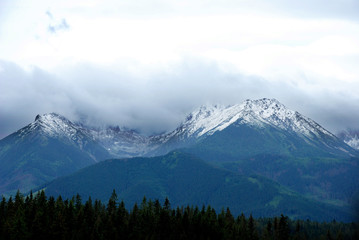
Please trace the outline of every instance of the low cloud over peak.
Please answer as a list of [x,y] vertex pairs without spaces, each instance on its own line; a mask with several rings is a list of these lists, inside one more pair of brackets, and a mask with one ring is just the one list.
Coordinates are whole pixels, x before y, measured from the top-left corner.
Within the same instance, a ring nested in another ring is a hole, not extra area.
[[184,63],[176,65],[171,71],[154,73],[144,78],[140,78],[124,70],[110,71],[86,64],[64,71],[63,75],[59,74],[51,74],[37,68],[27,71],[10,62],[0,62],[0,83],[2,87],[0,91],[0,101],[9,103],[0,105],[1,138],[31,122],[37,114],[56,112],[74,120],[84,119],[93,125],[117,125],[135,129],[145,134],[152,134],[172,130],[194,109],[204,104],[233,104],[240,103],[246,99],[254,99],[266,97],[277,99],[289,108],[296,110],[320,123],[326,128],[334,132],[348,127],[355,128],[359,117],[356,113],[359,108],[358,100],[353,96],[343,96],[341,92],[331,92],[331,90],[301,88],[294,84],[283,81],[272,82],[261,77],[249,76],[227,73],[223,71],[215,64],[204,63],[197,59],[188,64]]

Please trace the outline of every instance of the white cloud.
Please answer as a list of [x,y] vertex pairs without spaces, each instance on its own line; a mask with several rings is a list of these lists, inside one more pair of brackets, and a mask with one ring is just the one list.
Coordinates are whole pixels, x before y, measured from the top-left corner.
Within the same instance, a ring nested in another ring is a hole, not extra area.
[[[144,124],[146,129],[160,130],[172,127],[182,118],[184,112],[205,101],[234,103],[245,98],[276,97],[299,110],[306,111],[296,101],[316,101],[318,107],[324,107],[326,98],[336,99],[331,106],[339,106],[341,102],[356,108],[355,104],[347,104],[347,99],[355,101],[359,98],[359,70],[357,66],[359,59],[359,14],[354,14],[359,2],[348,0],[287,1],[235,0],[219,1],[200,0],[196,1],[167,1],[161,0],[143,1],[55,1],[36,0],[32,1],[5,1],[0,3],[0,60],[5,60],[0,66],[0,79],[3,91],[2,100],[11,103],[6,107],[0,107],[0,111],[15,119],[16,113],[11,109],[27,107],[20,102],[31,102],[35,106],[24,115],[29,116],[40,111],[60,111],[73,117],[80,112],[88,114],[100,111],[101,120],[111,119],[110,123],[131,123],[134,128]],[[25,86],[30,90],[24,96],[18,95],[18,86]],[[10,67],[4,62],[14,62],[16,67]],[[141,109],[141,114],[136,114],[132,109]],[[113,109],[119,112],[113,117]],[[346,117],[349,126],[353,122]],[[315,110],[306,110],[311,115]],[[336,129],[334,121],[330,126]],[[32,69],[37,69],[35,76]],[[42,97],[50,100],[44,102]],[[53,89],[50,93],[45,89]]]

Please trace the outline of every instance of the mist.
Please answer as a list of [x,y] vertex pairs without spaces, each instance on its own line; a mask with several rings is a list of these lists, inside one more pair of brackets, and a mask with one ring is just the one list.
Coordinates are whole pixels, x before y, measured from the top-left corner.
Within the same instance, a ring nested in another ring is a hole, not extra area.
[[13,63],[2,61],[0,75],[0,99],[4,104],[0,105],[1,136],[4,137],[33,121],[36,115],[53,112],[61,114],[73,121],[85,121],[88,125],[99,126],[119,126],[137,130],[143,134],[149,135],[173,130],[181,123],[190,112],[204,104],[221,104],[228,105],[240,103],[246,99],[275,98],[291,109],[296,110],[318,122],[329,130],[335,132],[348,128],[357,128],[359,102],[356,98],[340,91],[332,91],[322,87],[308,89],[298,86],[295,82],[281,81],[273,82],[260,77],[225,72],[214,62],[206,62],[199,59],[186,59],[179,64],[169,67],[164,71],[138,75],[132,73],[125,69],[112,69],[96,67],[90,64],[81,64],[71,68],[61,69],[61,73],[51,74],[38,68],[26,70]]

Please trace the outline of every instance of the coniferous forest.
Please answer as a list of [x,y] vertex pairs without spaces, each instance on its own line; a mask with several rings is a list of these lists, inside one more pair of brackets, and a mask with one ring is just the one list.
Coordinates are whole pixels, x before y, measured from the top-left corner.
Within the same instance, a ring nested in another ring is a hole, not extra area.
[[61,198],[47,197],[44,191],[35,194],[31,193],[25,197],[19,191],[15,196],[8,199],[2,198],[0,205],[0,239],[125,239],[247,239],[251,240],[262,239],[280,240],[293,239],[359,239],[358,223],[344,223],[333,221],[328,223],[305,220],[292,220],[283,215],[273,218],[263,218],[255,219],[251,216],[233,216],[228,208],[218,213],[210,206],[185,206],[172,208],[168,199],[161,204],[159,200],[148,200],[144,197],[141,203],[134,205],[129,211],[122,200],[120,203],[114,190],[108,202],[104,203],[98,200],[93,201],[90,197],[86,202],[82,200],[80,194],[65,200]]

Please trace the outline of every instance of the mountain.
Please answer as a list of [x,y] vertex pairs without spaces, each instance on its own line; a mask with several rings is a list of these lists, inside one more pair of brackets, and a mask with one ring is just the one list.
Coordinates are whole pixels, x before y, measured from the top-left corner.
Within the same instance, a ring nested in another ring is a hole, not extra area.
[[37,116],[34,122],[12,134],[6,137],[0,141],[0,193],[5,195],[12,194],[18,190],[27,191],[55,178],[61,176],[71,173],[79,169],[105,159],[110,158],[111,155],[100,145],[84,132],[79,129],[76,124],[59,115],[54,113]]
[[182,145],[183,150],[236,173],[240,173],[248,176],[254,174],[269,178],[304,195],[320,201],[334,203],[338,205],[352,204],[353,200],[359,192],[359,163],[358,152],[334,135],[312,120],[294,111],[290,110],[274,99],[262,99],[258,100],[248,100],[241,104],[227,107],[219,106],[209,106],[203,107],[191,114],[183,124],[174,132],[170,134],[170,138],[164,143],[164,149],[167,143]]
[[340,139],[341,139],[347,144],[353,148],[357,150],[359,150],[359,130],[348,129],[350,130],[343,131],[337,134]]
[[309,219],[324,221],[335,219],[349,222],[352,218],[350,209],[322,203],[306,198],[275,182],[256,175],[246,176],[213,166],[192,155],[175,151],[163,156],[145,158],[141,157],[128,159],[113,159],[104,161],[83,169],[69,176],[59,178],[43,186],[47,195],[58,196],[68,198],[79,193],[85,201],[90,195],[92,199],[100,199],[106,202],[114,188],[120,200],[124,200],[126,206],[132,206],[135,202],[140,203],[145,195],[147,199],[163,199],[168,197],[172,206],[178,206],[195,205],[200,206],[209,204],[218,211],[228,206],[233,214],[237,215],[243,212],[247,215],[252,214],[256,216],[277,216],[282,213],[294,218]]
[[[289,155],[299,157],[315,156],[334,157],[351,157],[357,155],[357,152],[341,140],[314,121],[304,116],[297,112],[287,108],[277,100],[264,98],[257,100],[247,100],[241,104],[227,106],[215,105],[203,106],[187,116],[186,120],[174,131],[164,135],[154,137],[155,141],[160,142],[159,147],[151,154],[165,153],[173,148],[188,147],[203,142],[203,151],[210,151],[218,145],[213,156],[220,155],[224,158],[231,158],[232,155],[235,159],[249,157],[257,154],[274,153]],[[207,149],[204,145],[212,145]],[[231,153],[235,150],[234,157]]]

